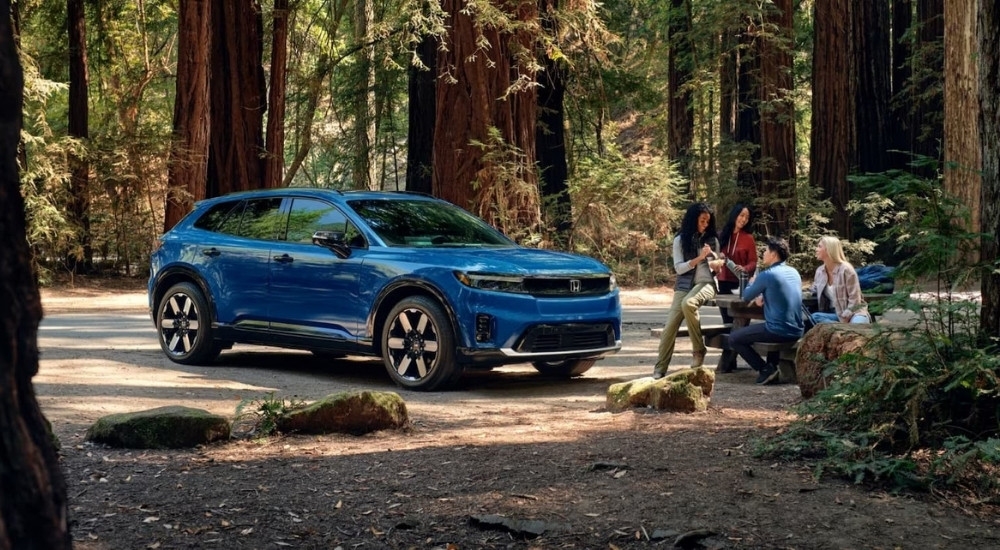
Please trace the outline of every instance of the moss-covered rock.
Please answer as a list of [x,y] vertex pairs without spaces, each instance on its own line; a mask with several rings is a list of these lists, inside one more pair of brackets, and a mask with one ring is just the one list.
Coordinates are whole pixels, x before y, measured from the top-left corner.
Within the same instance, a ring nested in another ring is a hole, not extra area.
[[374,431],[403,427],[409,422],[405,403],[397,393],[385,392],[361,391],[363,392],[342,392],[329,395],[320,400],[301,408],[290,411],[278,420],[277,426],[279,431],[317,434],[324,433],[346,433],[358,435]]
[[86,436],[87,440],[116,447],[145,449],[172,448],[186,448],[230,437],[230,425],[227,419],[200,409],[181,406],[167,406],[144,411],[108,415],[97,420],[88,430]]
[[803,398],[810,398],[828,385],[829,378],[824,375],[824,370],[841,355],[848,353],[878,353],[868,349],[868,342],[876,333],[876,329],[873,325],[831,323],[818,325],[807,332],[800,341],[796,354],[795,363],[796,380]]
[[643,378],[610,386],[607,393],[606,404],[607,409],[613,412],[619,412],[632,408],[647,407],[659,410],[682,412],[698,412],[706,410],[714,387],[715,376],[713,371],[703,367],[678,371],[658,380],[651,378]]

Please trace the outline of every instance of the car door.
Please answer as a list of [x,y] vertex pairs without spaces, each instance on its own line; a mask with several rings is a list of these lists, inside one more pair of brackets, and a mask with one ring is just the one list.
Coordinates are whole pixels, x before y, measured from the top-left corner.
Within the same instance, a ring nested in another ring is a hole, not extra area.
[[[287,207],[287,228],[283,236],[271,247],[270,280],[268,292],[270,331],[294,338],[326,338],[352,345],[356,340],[358,327],[363,325],[367,311],[358,298],[358,283],[364,249],[364,239],[339,208],[328,202],[314,198],[294,197]],[[316,231],[329,231],[342,233],[357,245],[349,257],[342,258],[329,249],[312,243],[312,237]]]
[[255,330],[265,330],[267,326],[266,292],[268,276],[269,252],[283,220],[281,213],[282,198],[278,197],[238,201],[238,205],[221,205],[208,212],[194,224],[194,228],[206,231],[187,255],[203,277],[208,287],[216,312],[216,321],[224,325]]

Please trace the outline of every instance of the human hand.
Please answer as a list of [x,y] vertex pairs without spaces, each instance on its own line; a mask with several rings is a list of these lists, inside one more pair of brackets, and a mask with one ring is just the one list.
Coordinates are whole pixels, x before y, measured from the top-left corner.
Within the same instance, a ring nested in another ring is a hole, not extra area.
[[753,303],[759,307],[763,307],[764,303],[764,299],[763,295],[761,295],[754,299]]
[[709,255],[713,253],[712,248],[708,245],[707,244],[703,246],[701,253],[700,258],[703,259],[707,258]]

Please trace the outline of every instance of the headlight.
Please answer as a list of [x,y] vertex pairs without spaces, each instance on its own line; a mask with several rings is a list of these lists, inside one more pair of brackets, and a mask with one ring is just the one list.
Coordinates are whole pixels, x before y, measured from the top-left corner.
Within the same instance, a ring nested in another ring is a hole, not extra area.
[[609,291],[613,291],[617,289],[618,288],[616,278],[614,274],[611,274],[609,280]]
[[461,283],[472,288],[489,291],[519,293],[526,293],[527,291],[524,286],[524,278],[519,276],[513,276],[489,274],[475,274],[456,271],[454,274]]

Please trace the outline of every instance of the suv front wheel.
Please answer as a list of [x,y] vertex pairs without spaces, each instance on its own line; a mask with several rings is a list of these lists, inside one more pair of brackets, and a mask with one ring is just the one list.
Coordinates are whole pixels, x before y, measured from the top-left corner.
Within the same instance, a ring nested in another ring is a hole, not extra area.
[[211,363],[219,355],[222,346],[213,341],[211,321],[208,304],[201,291],[193,283],[186,282],[173,285],[164,295],[159,305],[156,322],[161,348],[170,360],[180,364],[195,365]]
[[381,334],[381,343],[384,364],[389,374],[398,385],[412,390],[431,391],[446,388],[460,376],[461,370],[455,362],[455,352],[454,335],[449,318],[435,301],[423,296],[413,296],[401,300],[390,312]]

